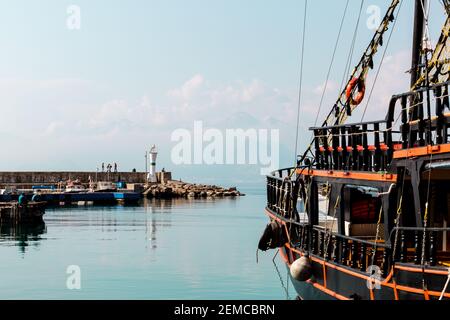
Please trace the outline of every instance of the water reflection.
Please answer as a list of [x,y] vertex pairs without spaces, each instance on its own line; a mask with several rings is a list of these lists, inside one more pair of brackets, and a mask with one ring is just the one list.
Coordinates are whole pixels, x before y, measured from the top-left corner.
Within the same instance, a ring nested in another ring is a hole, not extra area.
[[228,199],[181,199],[145,199],[136,205],[104,206],[72,206],[49,208],[42,223],[30,225],[0,224],[0,246],[19,246],[20,252],[25,253],[28,246],[39,246],[41,241],[45,239],[41,236],[56,229],[71,227],[71,228],[92,227],[98,230],[104,236],[100,237],[105,240],[109,238],[106,234],[128,231],[137,233],[140,228],[145,227],[145,237],[150,249],[154,252],[158,247],[158,233],[163,231],[164,229],[172,227],[172,215],[176,210],[184,212],[184,210],[199,207],[199,205],[207,205],[213,207],[219,202],[227,202]]
[[5,243],[10,246],[12,242],[14,246],[18,246],[21,253],[25,253],[27,247],[31,245],[37,247],[42,239],[42,235],[46,233],[46,224],[43,222],[39,223],[31,224],[23,224],[21,225],[13,223],[6,223],[0,224],[0,244]]
[[[260,212],[265,203],[265,197],[257,195],[235,199],[185,199],[143,201],[137,206],[84,206],[49,208],[44,217],[46,226],[28,227],[3,226],[0,230],[0,255],[4,263],[0,264],[0,299],[201,299],[239,299],[250,300],[283,298],[287,295],[271,262],[272,255],[261,255],[259,265],[255,264],[255,253],[261,230],[267,223],[267,218]],[[66,290],[66,267],[73,264],[80,266],[84,271],[82,290],[78,291]],[[279,265],[281,278],[286,286],[287,271]],[[26,254],[20,254],[18,245],[21,249]],[[37,251],[33,246],[39,244]]]
[[170,227],[172,226],[171,215],[172,209],[176,203],[176,200],[152,199],[154,200],[144,199],[143,204],[144,210],[147,216],[151,215],[150,221],[147,220],[146,227],[146,237],[150,243],[150,247],[153,252],[158,248],[157,241],[157,236],[158,228]]

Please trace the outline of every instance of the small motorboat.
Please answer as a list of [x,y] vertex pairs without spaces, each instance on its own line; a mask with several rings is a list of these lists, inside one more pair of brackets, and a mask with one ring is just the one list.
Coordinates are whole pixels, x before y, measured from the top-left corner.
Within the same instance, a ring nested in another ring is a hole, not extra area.
[[67,183],[64,193],[79,193],[86,192],[88,191],[79,180],[72,181],[70,179]]
[[107,181],[99,181],[95,190],[95,192],[113,192],[117,191],[117,187],[115,183]]

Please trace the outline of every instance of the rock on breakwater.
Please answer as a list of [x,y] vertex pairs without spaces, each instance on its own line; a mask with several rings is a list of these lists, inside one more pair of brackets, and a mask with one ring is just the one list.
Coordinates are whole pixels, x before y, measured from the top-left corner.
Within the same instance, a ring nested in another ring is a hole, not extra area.
[[166,199],[175,198],[212,198],[235,197],[246,196],[234,188],[226,188],[213,185],[193,184],[180,181],[169,181],[164,184],[158,184],[150,185],[144,193],[145,196],[149,198],[168,198]]

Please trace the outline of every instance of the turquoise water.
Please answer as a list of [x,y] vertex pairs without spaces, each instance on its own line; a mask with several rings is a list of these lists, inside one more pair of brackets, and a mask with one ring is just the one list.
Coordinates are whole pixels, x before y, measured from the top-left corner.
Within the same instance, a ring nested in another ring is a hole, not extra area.
[[[278,263],[279,273],[272,262],[274,252],[259,254],[259,264],[256,263],[256,250],[259,237],[268,221],[263,212],[266,196],[253,192],[245,197],[237,199],[203,200],[146,201],[139,206],[129,207],[78,207],[47,210],[45,217],[45,225],[30,229],[2,227],[0,234],[0,299],[285,299],[287,295],[281,280],[286,283],[287,270]],[[81,273],[79,279],[81,289],[69,290],[66,283],[68,279],[67,268],[73,265],[78,266]]]

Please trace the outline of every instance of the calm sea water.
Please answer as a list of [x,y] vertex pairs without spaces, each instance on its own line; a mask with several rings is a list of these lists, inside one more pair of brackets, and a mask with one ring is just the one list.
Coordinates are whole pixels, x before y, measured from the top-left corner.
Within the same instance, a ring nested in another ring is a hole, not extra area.
[[[13,228],[2,226],[0,233],[0,299],[287,299],[286,282],[287,272],[277,257],[279,273],[272,262],[274,252],[259,254],[259,264],[256,263],[256,249],[259,238],[267,222],[263,212],[265,197],[262,193],[251,191],[247,196],[239,199],[155,201],[147,201],[136,207],[79,207],[48,210],[45,216],[45,225],[33,228]],[[81,274],[81,290],[69,290],[66,284],[68,277],[67,268],[72,265],[80,266]],[[291,287],[287,294],[294,295]]]

